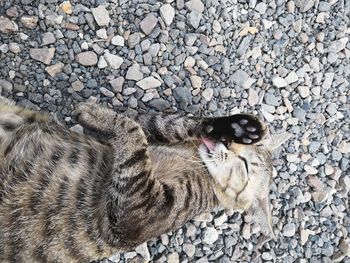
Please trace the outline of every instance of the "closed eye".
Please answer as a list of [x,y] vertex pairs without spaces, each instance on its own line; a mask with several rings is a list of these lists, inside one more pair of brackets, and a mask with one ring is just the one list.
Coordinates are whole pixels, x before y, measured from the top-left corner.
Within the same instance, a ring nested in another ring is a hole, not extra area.
[[238,158],[244,162],[247,173],[248,173],[248,164],[247,160],[243,157],[242,156],[238,156]]

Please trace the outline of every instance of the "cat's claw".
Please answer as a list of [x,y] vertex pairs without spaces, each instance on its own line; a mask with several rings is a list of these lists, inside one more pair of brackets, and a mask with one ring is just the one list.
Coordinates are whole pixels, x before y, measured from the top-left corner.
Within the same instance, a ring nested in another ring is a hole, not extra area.
[[227,117],[224,117],[207,119],[204,123],[204,132],[205,136],[221,141],[226,144],[227,143],[232,142],[244,144],[251,144],[255,143],[259,141],[265,136],[267,129],[265,124],[264,124],[252,115],[246,114],[238,114]]

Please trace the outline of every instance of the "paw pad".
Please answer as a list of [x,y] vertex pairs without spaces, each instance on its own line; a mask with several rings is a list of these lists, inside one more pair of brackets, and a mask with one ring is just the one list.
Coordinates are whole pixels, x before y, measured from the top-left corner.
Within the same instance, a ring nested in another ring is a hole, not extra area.
[[260,140],[264,137],[266,130],[265,125],[259,121],[256,117],[248,114],[238,114],[233,116],[216,118],[207,119],[204,124],[204,128],[205,136],[219,140],[225,143],[233,141],[234,143],[250,144],[254,143]]

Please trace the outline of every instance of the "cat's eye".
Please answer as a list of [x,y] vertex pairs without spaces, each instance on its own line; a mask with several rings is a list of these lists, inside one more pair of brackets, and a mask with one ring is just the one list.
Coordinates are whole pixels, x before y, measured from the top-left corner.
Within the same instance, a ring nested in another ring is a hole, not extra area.
[[247,160],[243,157],[239,155],[238,158],[244,162],[247,173],[248,173],[249,169],[248,171],[248,164]]

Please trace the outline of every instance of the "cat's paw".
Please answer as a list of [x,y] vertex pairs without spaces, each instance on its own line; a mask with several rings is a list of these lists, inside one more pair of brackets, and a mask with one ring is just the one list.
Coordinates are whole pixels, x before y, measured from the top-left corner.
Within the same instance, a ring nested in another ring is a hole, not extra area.
[[91,103],[81,103],[76,107],[75,112],[76,118],[79,124],[83,126],[85,128],[93,130],[106,130],[110,125],[111,127],[111,122],[113,122],[115,114],[114,112],[108,109],[106,109],[102,107],[97,104]]
[[237,114],[227,117],[211,118],[206,120],[203,125],[204,132],[204,136],[218,140],[226,144],[232,142],[243,144],[251,144],[255,143],[259,141],[266,135],[267,129],[266,125],[257,119],[255,116],[247,114]]

